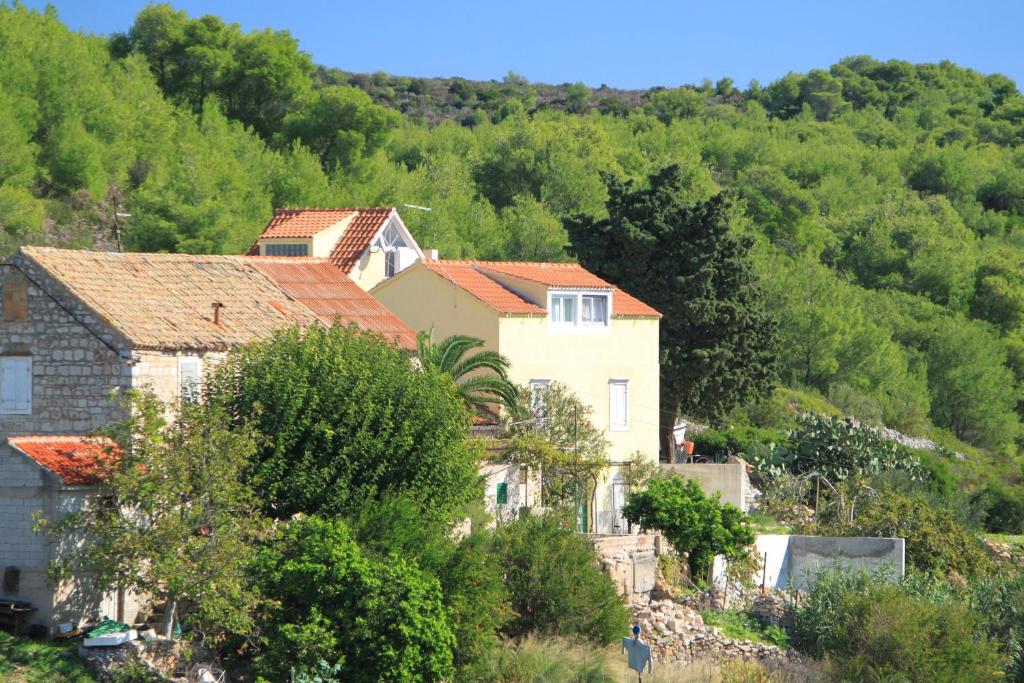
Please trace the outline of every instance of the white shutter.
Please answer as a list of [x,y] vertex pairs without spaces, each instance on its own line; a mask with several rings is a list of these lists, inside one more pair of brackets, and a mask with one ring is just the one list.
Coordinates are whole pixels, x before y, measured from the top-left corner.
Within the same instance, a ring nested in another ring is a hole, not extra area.
[[32,372],[32,357],[2,357],[0,361],[0,413],[26,415],[31,414]]
[[192,401],[197,401],[199,396],[202,362],[200,358],[179,358],[179,388],[180,396],[183,400]]
[[613,380],[609,382],[610,402],[610,429],[614,431],[620,431],[627,430],[629,422],[628,409],[628,381],[622,380]]

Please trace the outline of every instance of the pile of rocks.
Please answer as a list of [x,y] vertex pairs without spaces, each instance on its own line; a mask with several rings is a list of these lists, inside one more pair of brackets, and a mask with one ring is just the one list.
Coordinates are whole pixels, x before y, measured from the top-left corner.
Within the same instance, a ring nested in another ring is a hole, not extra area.
[[987,539],[983,539],[986,549],[990,556],[999,561],[1009,562],[1014,560],[1013,549],[1009,544],[994,541]]
[[[724,637],[719,628],[707,626],[696,608],[667,598],[666,600],[651,600],[647,605],[633,607],[636,623],[641,626],[642,638],[651,645],[655,662],[685,664],[696,661],[720,661],[728,659],[755,660],[769,666],[778,666],[800,659],[796,654],[772,645]],[[693,603],[708,599],[701,592],[690,597]],[[764,601],[766,611],[773,612],[776,598],[772,597],[773,607],[767,608],[768,600]]]
[[125,668],[133,667],[133,675],[140,677],[142,671],[147,671],[150,681],[208,681],[212,683],[218,679],[219,668],[212,662],[214,654],[204,648],[177,640],[158,638],[152,641],[136,640],[113,647],[79,647],[78,653],[96,673],[99,680],[105,682],[123,680]]

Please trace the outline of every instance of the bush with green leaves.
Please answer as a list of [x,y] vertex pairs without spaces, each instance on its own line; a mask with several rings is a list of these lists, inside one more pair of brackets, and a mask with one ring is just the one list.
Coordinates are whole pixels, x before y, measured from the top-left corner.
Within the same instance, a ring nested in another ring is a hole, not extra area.
[[723,460],[730,455],[745,456],[752,453],[760,453],[764,449],[772,446],[784,448],[789,444],[786,431],[753,427],[735,427],[728,429],[704,429],[690,436],[695,445],[694,453],[718,460]]
[[826,656],[832,661],[834,679],[846,681],[1002,681],[1001,661],[996,645],[986,634],[981,617],[962,604],[938,602],[910,594],[900,586],[880,583],[887,577],[862,573],[846,573],[837,567],[819,573],[807,597],[790,612],[792,642],[797,649],[816,657]]
[[596,553],[586,538],[573,532],[567,519],[560,515],[549,514],[541,516],[528,515],[498,529],[495,556],[503,569],[514,615],[503,630],[509,636],[515,638],[534,633],[544,636],[560,636],[607,644],[628,633],[629,613],[610,578],[601,570]]
[[457,539],[450,526],[430,522],[424,518],[417,504],[404,497],[397,496],[365,508],[349,520],[352,534],[364,552],[382,558],[395,555],[415,561],[419,567],[437,578],[442,590],[444,603],[450,611],[452,629],[458,643],[454,653],[454,663],[457,669],[468,666],[498,644],[498,633],[511,616],[501,565],[494,560],[496,539],[493,530],[488,528],[486,515],[480,511],[471,517],[471,531]]
[[1024,493],[1019,489],[1014,489],[1004,485],[990,483],[984,489],[972,496],[971,503],[980,514],[982,524],[987,531],[999,533],[1017,534],[1024,533]]
[[906,448],[883,437],[875,430],[857,425],[849,418],[842,419],[813,413],[805,413],[799,417],[799,427],[788,434],[789,445],[757,453],[755,463],[762,475],[770,478],[785,472],[800,475],[818,474],[834,484],[849,478],[866,476],[892,470],[905,471],[915,478],[924,476],[919,460]]
[[727,558],[737,560],[745,556],[755,539],[754,532],[746,525],[745,516],[735,505],[720,502],[719,495],[707,496],[698,482],[674,475],[662,476],[658,475],[649,480],[646,489],[632,494],[623,509],[623,514],[630,522],[638,524],[643,528],[659,530],[679,553],[686,553],[692,578],[705,574],[715,555],[723,555]]
[[839,488],[839,494],[830,498],[830,504],[821,506],[809,531],[820,535],[905,538],[906,560],[909,568],[942,576],[952,570],[968,578],[981,574],[992,566],[978,537],[947,509],[936,504],[934,499],[921,493],[905,492],[892,487],[870,488],[855,480]]
[[421,570],[415,562],[396,555],[375,558],[361,551],[344,522],[312,516],[288,522],[281,537],[261,552],[254,568],[264,594],[273,600],[262,619],[264,648],[255,661],[256,672],[272,680],[286,680],[292,668],[315,673],[321,661],[336,663],[341,680],[355,682],[445,680],[454,675],[453,654],[456,642],[438,580]]
[[426,517],[451,520],[459,517],[465,505],[481,496],[476,447],[468,440],[469,412],[451,376],[433,369],[417,370],[407,355],[373,334],[336,325],[329,328],[285,329],[268,339],[235,349],[207,382],[210,403],[223,405],[234,415],[251,416],[255,428],[268,437],[254,456],[249,473],[251,482],[264,499],[268,513],[283,519],[295,513],[347,514],[397,493],[416,499]]

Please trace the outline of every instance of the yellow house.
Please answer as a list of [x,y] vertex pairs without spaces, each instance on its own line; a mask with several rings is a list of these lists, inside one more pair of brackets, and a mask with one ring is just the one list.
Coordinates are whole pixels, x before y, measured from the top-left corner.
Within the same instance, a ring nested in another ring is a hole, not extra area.
[[257,241],[250,249],[249,255],[324,258],[343,271],[366,292],[383,280],[396,274],[424,256],[402,221],[397,211],[390,207],[332,209],[308,208],[277,209]]
[[588,517],[587,530],[602,533],[624,533],[627,527],[619,512],[628,494],[629,462],[636,452],[657,464],[659,443],[659,312],[575,264],[421,260],[373,288],[370,293],[413,329],[432,330],[437,339],[460,333],[483,339],[486,348],[497,351],[509,359],[511,379],[539,394],[552,382],[563,383],[591,407],[593,424],[606,430],[611,466],[605,480],[599,486]]

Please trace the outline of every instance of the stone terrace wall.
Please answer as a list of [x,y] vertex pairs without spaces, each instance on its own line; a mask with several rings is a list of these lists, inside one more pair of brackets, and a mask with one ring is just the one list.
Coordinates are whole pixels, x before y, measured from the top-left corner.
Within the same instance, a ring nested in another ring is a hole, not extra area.
[[657,574],[657,556],[660,552],[662,541],[660,536],[652,534],[630,535],[593,535],[587,535],[600,559],[605,572],[610,576],[621,594],[633,601],[648,599],[654,588]]

